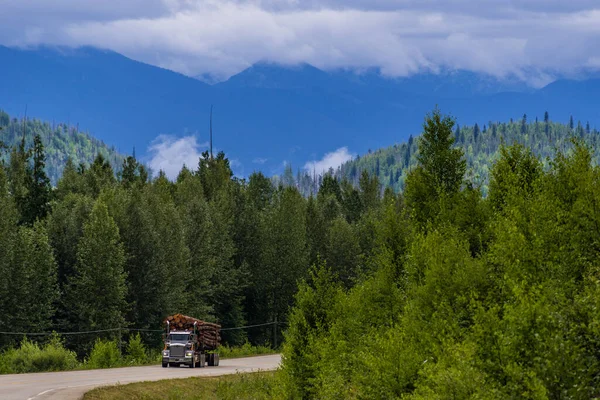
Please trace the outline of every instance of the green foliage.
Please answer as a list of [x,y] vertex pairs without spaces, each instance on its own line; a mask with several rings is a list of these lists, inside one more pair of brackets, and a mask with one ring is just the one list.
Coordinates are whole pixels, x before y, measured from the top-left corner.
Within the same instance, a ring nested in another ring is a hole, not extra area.
[[[483,199],[481,191],[463,183],[427,218],[421,220],[404,208],[402,199],[386,193],[378,213],[363,215],[356,231],[375,233],[361,248],[372,247],[364,253],[366,268],[362,279],[346,291],[317,290],[303,283],[290,316],[284,351],[284,364],[280,374],[287,396],[295,398],[444,399],[467,398],[587,399],[599,397],[598,314],[600,280],[598,247],[600,232],[597,227],[599,201],[600,167],[593,165],[594,155],[581,140],[575,140],[567,152],[558,152],[545,168],[529,150],[518,144],[503,148],[493,171],[488,199]],[[439,204],[439,192],[424,173],[417,182],[429,190],[420,191],[421,200],[407,205],[409,209],[429,201]],[[320,279],[315,287],[335,288],[333,281]]]
[[47,344],[41,346],[25,338],[21,343],[19,348],[8,349],[0,355],[0,373],[4,374],[11,373],[23,373],[72,370],[79,366],[75,353],[66,349],[58,335],[54,335]]
[[148,352],[143,342],[140,334],[136,333],[135,335],[131,335],[127,344],[126,351],[126,363],[132,365],[138,365],[146,363],[149,359]]
[[452,147],[454,143],[453,128],[454,122],[449,116],[442,116],[437,108],[433,113],[427,116],[424,125],[424,132],[419,141],[419,154],[417,158],[418,164],[416,169],[409,173],[406,181],[405,196],[407,204],[413,214],[414,219],[423,227],[434,221],[442,214],[448,211],[456,201],[456,196],[463,183],[466,169],[466,163],[461,149]]
[[438,196],[445,194],[450,194],[458,191],[463,181],[466,170],[466,163],[463,157],[463,151],[452,147],[455,142],[452,129],[454,125],[454,120],[447,116],[443,116],[437,108],[433,113],[427,116],[423,128],[423,133],[419,141],[419,155],[416,157],[423,170],[424,177],[427,183]]
[[294,398],[304,398],[312,396],[317,396],[318,392],[314,384],[319,357],[318,339],[327,332],[332,316],[336,299],[341,290],[328,269],[322,264],[311,270],[309,281],[300,283],[298,292],[296,296],[296,306],[289,316],[290,327],[285,334],[285,341],[283,353],[282,370],[283,378],[289,395]]
[[[91,212],[89,220],[84,224],[82,237],[78,246],[75,273],[70,279],[67,293],[71,315],[70,319],[73,323],[71,329],[76,331],[99,330],[121,327],[125,326],[124,314],[126,307],[125,297],[126,293],[126,276],[123,269],[125,260],[124,253],[120,240],[118,228],[113,219],[109,216],[107,207],[101,200],[97,200]],[[79,346],[86,348],[91,344],[80,337]]]
[[494,165],[491,171],[488,197],[491,206],[497,210],[502,210],[506,204],[510,201],[507,197],[527,198],[535,189],[535,185],[541,176],[542,168],[541,162],[534,156],[530,150],[519,144],[508,147],[504,146],[500,146],[500,158]]
[[89,356],[86,360],[85,365],[87,369],[98,369],[118,367],[123,365],[123,359],[116,340],[105,340],[97,339],[95,342]]
[[[89,168],[68,163],[45,216],[28,217],[27,201],[33,198],[34,164],[25,143],[13,149],[9,162],[0,166],[0,274],[0,331],[97,330],[120,328],[158,329],[165,315],[180,312],[220,323],[225,327],[260,325],[244,329],[223,331],[223,355],[261,354],[284,338],[282,368],[273,382],[242,382],[237,386],[282,398],[367,399],[481,398],[584,399],[600,397],[600,314],[600,169],[593,149],[599,135],[590,132],[568,142],[564,126],[550,122],[528,124],[525,117],[515,123],[453,128],[453,121],[436,110],[426,119],[422,138],[360,158],[322,177],[293,176],[289,167],[279,187],[259,173],[247,181],[233,177],[225,154],[203,155],[196,170],[183,169],[174,183],[161,174],[150,181],[134,157],[127,159],[117,179],[108,160],[98,156]],[[67,347],[83,356],[96,343],[87,366],[131,365],[157,360],[158,336],[146,331],[125,340],[116,329],[110,332],[68,337]],[[39,342],[22,342],[27,355],[45,349],[42,335]],[[14,346],[18,337],[3,335],[1,346]],[[223,386],[222,396],[239,395],[234,387]],[[404,194],[381,188],[390,182]],[[38,164],[46,148],[38,147]]]

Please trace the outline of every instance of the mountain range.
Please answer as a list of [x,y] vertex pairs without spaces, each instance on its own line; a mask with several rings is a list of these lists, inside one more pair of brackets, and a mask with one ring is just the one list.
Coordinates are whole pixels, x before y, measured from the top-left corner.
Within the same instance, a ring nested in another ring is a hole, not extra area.
[[202,148],[193,150],[205,150],[208,137],[210,107],[214,105],[214,144],[216,150],[224,150],[232,161],[235,173],[244,176],[259,168],[268,174],[279,174],[287,162],[300,169],[307,161],[319,159],[326,153],[345,146],[356,155],[406,140],[411,135],[419,134],[425,114],[437,105],[443,112],[453,115],[461,125],[520,119],[526,113],[531,119],[549,112],[553,120],[567,122],[570,116],[600,127],[600,79],[591,75],[579,80],[560,79],[542,88],[534,89],[515,79],[501,80],[474,72],[445,70],[437,74],[430,73],[401,78],[386,78],[376,69],[358,72],[350,70],[323,71],[308,64],[289,66],[266,63],[256,64],[223,82],[211,84],[171,71],[132,60],[115,52],[90,47],[68,48],[43,47],[21,49],[0,47],[0,108],[17,117],[22,117],[24,112],[46,121],[57,120],[93,132],[97,138],[116,147],[122,153],[129,153],[135,148],[142,161],[150,162],[154,152],[147,150],[161,135],[196,136]]

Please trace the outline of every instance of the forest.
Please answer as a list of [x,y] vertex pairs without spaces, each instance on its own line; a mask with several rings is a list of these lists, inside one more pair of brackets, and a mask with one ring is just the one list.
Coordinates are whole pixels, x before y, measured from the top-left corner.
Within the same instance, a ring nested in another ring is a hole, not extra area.
[[[578,137],[594,149],[600,148],[600,133],[587,122],[575,121],[572,116],[567,124],[552,121],[546,111],[542,121],[537,118],[530,119],[524,114],[520,119],[503,122],[490,121],[485,125],[461,126],[455,123],[454,130],[455,146],[462,149],[467,163],[467,176],[470,181],[481,188],[483,196],[487,196],[490,171],[494,163],[499,157],[502,144],[518,143],[532,150],[533,154],[539,157],[544,165],[553,157],[557,148],[564,152],[572,147],[571,137]],[[396,192],[403,192],[408,173],[418,165],[419,148],[417,138],[410,135],[407,141],[385,148],[377,149],[356,157],[337,168],[326,172],[332,174],[339,180],[348,179],[352,184],[357,185],[363,171],[376,176],[384,187],[390,187]],[[318,193],[323,171],[312,171],[298,170],[295,174],[291,166],[287,166],[283,174],[274,178],[275,184],[296,184],[305,196]],[[600,155],[592,154],[593,160],[597,164],[600,160]]]
[[600,171],[590,147],[578,135],[571,135],[571,145],[566,152],[557,147],[550,160],[543,160],[522,144],[501,144],[498,158],[490,168],[487,197],[482,196],[481,188],[468,179],[466,153],[455,145],[455,122],[436,111],[426,119],[423,135],[416,140],[419,151],[416,166],[408,172],[402,196],[387,191],[376,210],[362,216],[357,226],[371,225],[372,235],[357,234],[360,244],[368,237],[371,242],[366,258],[359,263],[367,270],[355,279],[346,280],[337,261],[321,259],[300,285],[285,338],[283,367],[278,376],[279,384],[270,387],[273,398],[378,399],[588,399],[600,397],[600,212]]
[[88,165],[92,163],[97,154],[102,154],[105,159],[109,160],[116,169],[120,168],[125,157],[114,148],[93,137],[87,133],[80,130],[78,124],[72,125],[68,123],[50,123],[35,119],[24,118],[20,120],[11,116],[0,109],[0,160],[8,161],[5,153],[1,153],[1,149],[9,149],[20,144],[24,136],[26,148],[32,148],[34,136],[39,135],[45,148],[46,166],[46,173],[50,179],[51,183],[54,187],[61,176],[66,163],[69,158],[77,167],[81,164]]
[[[69,162],[54,189],[45,172],[44,143],[37,135],[30,150],[23,144],[12,148],[0,171],[0,273],[5,277],[0,286],[0,332],[94,331],[119,327],[124,330],[64,337],[65,345],[84,357],[98,337],[114,338],[130,329],[142,329],[143,341],[157,347],[161,337],[154,332],[166,314],[180,312],[232,327],[273,323],[267,326],[223,332],[226,344],[272,344],[283,337],[283,365],[261,395],[277,398],[455,399],[460,398],[588,399],[600,396],[600,259],[600,174],[589,139],[597,133],[573,129],[565,146],[555,146],[549,159],[535,154],[535,147],[499,139],[498,154],[491,164],[485,187],[469,169],[469,152],[457,145],[456,122],[436,109],[426,116],[421,137],[413,139],[415,163],[407,170],[402,192],[397,193],[364,169],[356,182],[333,173],[323,175],[315,194],[304,197],[299,184],[279,184],[257,172],[244,179],[233,177],[227,156],[204,153],[195,169],[184,168],[173,183],[160,172],[153,180],[132,155],[124,160],[118,174],[101,154],[87,167]],[[12,347],[23,337],[0,334],[1,346]],[[548,121],[549,132],[558,131],[557,125]]]

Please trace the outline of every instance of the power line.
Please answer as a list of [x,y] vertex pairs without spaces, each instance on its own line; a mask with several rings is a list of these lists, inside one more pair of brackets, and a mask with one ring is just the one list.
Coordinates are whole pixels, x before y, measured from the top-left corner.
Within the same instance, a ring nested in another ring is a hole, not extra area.
[[[95,333],[101,333],[119,331],[131,331],[154,332],[165,332],[165,329],[156,329],[134,328],[111,328],[107,329],[86,331],[58,332],[0,332],[0,335],[32,336],[46,336],[55,334],[60,335],[81,335]],[[266,326],[277,324],[280,325],[286,325],[286,323],[278,322],[266,322],[268,323],[249,325],[246,326],[223,328],[219,330],[223,331],[238,330],[243,329]]]
[[239,327],[223,328],[219,330],[224,331],[243,329],[257,327],[272,325],[277,324],[281,324],[277,322],[267,322],[269,323],[258,324],[245,326]]

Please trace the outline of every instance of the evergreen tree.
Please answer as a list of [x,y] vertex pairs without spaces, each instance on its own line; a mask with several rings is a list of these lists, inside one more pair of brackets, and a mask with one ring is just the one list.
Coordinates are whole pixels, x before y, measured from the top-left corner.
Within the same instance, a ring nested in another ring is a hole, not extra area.
[[333,196],[338,202],[342,202],[342,194],[339,182],[337,180],[333,174],[329,173],[324,175],[320,186],[318,195],[323,198],[329,196]]
[[569,121],[569,128],[572,132],[574,129],[574,122],[573,117],[571,114]]
[[[349,223],[354,223],[358,221],[363,211],[363,207],[360,193],[348,180],[344,179],[341,183],[342,197],[342,205],[343,213]],[[394,174],[392,172],[391,176]]]
[[279,194],[276,205],[267,218],[266,246],[263,250],[263,274],[257,278],[256,285],[263,289],[267,306],[268,321],[285,321],[288,308],[296,291],[296,282],[305,276],[307,271],[306,236],[306,211],[304,201],[299,192],[294,188],[284,188]]
[[19,219],[21,223],[25,223],[27,212],[29,190],[30,188],[31,170],[29,167],[30,154],[25,149],[25,139],[24,137],[18,147],[13,147],[10,156],[8,171],[9,190],[13,198],[20,215]]
[[326,229],[327,225],[321,209],[314,197],[310,196],[308,199],[306,207],[306,238],[308,250],[308,265],[316,265],[320,257],[325,253],[325,247]]
[[260,172],[256,172],[249,176],[248,190],[249,200],[254,207],[258,210],[264,210],[271,203],[273,195],[273,187],[269,179]]
[[[109,215],[107,207],[101,200],[97,200],[92,210],[88,221],[84,224],[83,235],[78,246],[75,274],[70,280],[67,294],[70,305],[72,329],[77,331],[98,330],[126,327],[125,313],[127,306],[125,299],[127,293],[126,276],[124,270],[125,256],[117,225]],[[79,337],[79,345],[89,349],[92,340],[88,337]],[[110,332],[106,336],[116,337],[115,332]]]
[[44,219],[49,211],[51,191],[50,180],[45,172],[46,160],[43,144],[39,135],[35,135],[34,139],[33,154],[33,168],[31,172],[31,177],[27,180],[28,184],[26,203],[26,209],[23,216],[23,222],[31,226],[35,221]]
[[295,181],[291,164],[287,163],[285,166],[284,170],[283,181],[283,185],[287,187],[295,186],[296,182]]
[[461,149],[453,148],[454,140],[452,133],[454,122],[450,117],[442,115],[437,108],[433,113],[428,115],[424,125],[424,131],[419,144],[418,167],[408,175],[405,194],[407,204],[413,211],[415,217],[420,224],[424,224],[428,221],[434,219],[441,210],[448,206],[446,203],[448,199],[458,192],[463,181],[466,168],[466,162]]
[[85,175],[86,187],[87,193],[91,194],[94,198],[98,197],[103,189],[113,186],[116,181],[112,167],[108,160],[106,160],[102,154],[98,154],[89,169],[85,170],[84,177]]
[[147,182],[148,176],[147,172],[144,166],[137,161],[134,156],[128,156],[123,162],[122,169],[119,174],[120,179],[121,183],[124,187],[129,188],[133,185],[138,184],[143,184]]
[[360,193],[361,203],[365,210],[370,210],[375,208],[378,206],[380,198],[380,192],[381,188],[379,182],[378,175],[370,176],[367,171],[363,171],[360,178],[359,183],[359,189]]
[[358,238],[350,224],[343,218],[338,218],[333,221],[327,233],[326,252],[325,250],[324,258],[332,271],[345,287],[350,288],[358,274],[359,258],[361,252]]
[[82,194],[86,193],[85,182],[82,173],[78,170],[73,162],[72,158],[68,158],[62,175],[58,182],[55,197],[59,200],[64,199],[69,193],[76,194],[74,193]]
[[[19,281],[11,282],[9,278],[15,269],[11,262],[12,254],[14,247],[16,228],[18,221],[18,212],[12,198],[9,193],[9,186],[6,172],[3,165],[0,163],[0,250],[0,274],[4,278],[0,280],[0,329],[3,331],[9,331],[13,329],[11,325],[11,315],[13,315],[12,304],[12,298],[14,295],[15,286],[23,283]],[[1,338],[0,345],[7,343],[8,338]]]

